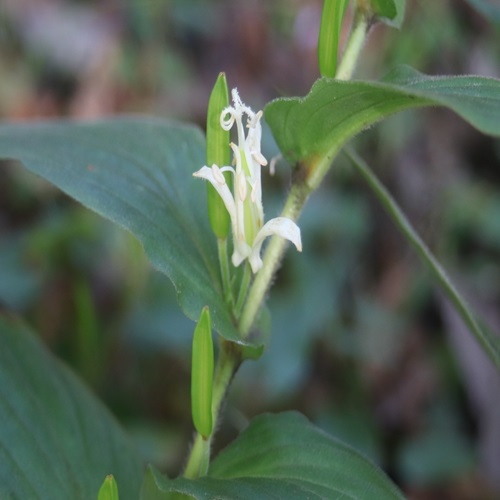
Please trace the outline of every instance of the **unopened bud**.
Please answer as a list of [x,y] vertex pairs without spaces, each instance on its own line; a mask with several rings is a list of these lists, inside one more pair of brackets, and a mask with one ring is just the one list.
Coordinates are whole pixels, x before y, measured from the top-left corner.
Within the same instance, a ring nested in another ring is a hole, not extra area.
[[[222,111],[229,106],[229,96],[225,73],[220,73],[213,88],[209,101],[207,115],[206,138],[206,164],[209,166],[216,164],[219,168],[230,165],[230,131],[222,128],[220,120]],[[228,235],[230,226],[230,216],[222,200],[212,185],[207,182],[208,210],[210,224],[215,235],[220,239],[226,239]],[[231,187],[231,177],[229,173],[223,173],[227,184]]]
[[208,307],[204,307],[194,332],[192,348],[191,393],[192,415],[194,425],[199,434],[206,438],[210,436],[213,427],[212,414],[212,392],[214,369],[214,352],[213,345],[211,321]]
[[342,24],[348,0],[324,0],[318,42],[318,59],[320,72],[322,76],[334,78],[337,69],[338,49]]
[[117,484],[113,476],[114,475],[107,475],[102,484],[98,493],[98,500],[119,500],[119,496]]

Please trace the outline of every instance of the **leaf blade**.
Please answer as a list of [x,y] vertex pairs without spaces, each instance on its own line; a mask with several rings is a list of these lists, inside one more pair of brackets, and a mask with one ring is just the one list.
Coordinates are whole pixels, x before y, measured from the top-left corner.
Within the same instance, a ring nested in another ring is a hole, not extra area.
[[20,321],[0,314],[0,335],[2,346],[0,350],[0,418],[2,422],[0,429],[0,497],[31,498],[96,498],[104,476],[112,473],[124,487],[123,499],[137,498],[142,474],[142,465],[138,456],[111,415],[80,381],[64,366],[57,361]]
[[143,490],[156,491],[158,499],[167,498],[171,492],[186,494],[198,499],[213,495],[219,498],[298,498],[335,498],[339,497],[377,499],[403,498],[401,494],[382,472],[360,454],[348,446],[330,437],[315,427],[303,416],[294,411],[275,415],[262,415],[254,419],[246,430],[213,461],[207,477],[192,481],[181,478],[173,481],[163,477],[153,470],[148,471]]
[[206,187],[192,179],[192,172],[205,163],[205,143],[200,130],[195,127],[153,118],[128,117],[83,123],[64,121],[44,122],[32,124],[0,125],[0,158],[18,160],[29,170],[52,183],[84,205],[134,234],[142,244],[153,266],[168,276],[176,289],[179,304],[189,318],[196,320],[202,307],[209,305],[216,330],[228,340],[242,343],[222,294],[218,267],[215,240],[209,229],[206,207]]
[[313,86],[310,93],[304,98],[283,98],[272,101],[265,108],[265,117],[284,156],[293,164],[298,162],[313,163],[318,157],[329,156],[333,158],[345,143],[358,133],[386,117],[403,110],[428,106],[443,106],[449,108],[483,133],[500,136],[500,122],[497,118],[500,113],[500,80],[475,76],[465,77],[430,77],[402,65],[379,82],[363,81],[339,81],[328,79],[320,79]]

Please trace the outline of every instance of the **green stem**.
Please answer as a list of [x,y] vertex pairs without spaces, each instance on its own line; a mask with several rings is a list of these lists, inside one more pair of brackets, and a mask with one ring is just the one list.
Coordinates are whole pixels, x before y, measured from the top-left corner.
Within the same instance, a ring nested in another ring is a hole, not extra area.
[[426,264],[427,264],[468,327],[486,352],[488,353],[495,364],[500,368],[500,352],[496,344],[478,324],[469,306],[457,291],[444,270],[427,246],[414,229],[391,195],[365,162],[353,150],[345,150],[346,153],[352,164],[365,180],[396,225]]
[[224,296],[228,304],[232,305],[233,301],[233,297],[230,280],[230,270],[228,254],[227,247],[227,238],[222,239],[218,238],[218,251],[222,283]]
[[369,28],[369,24],[366,12],[361,9],[357,9],[354,18],[353,27],[343,55],[341,62],[338,67],[335,78],[341,80],[349,80],[353,73],[364,44],[365,39]]
[[251,277],[251,267],[247,261],[244,268],[244,273],[242,279],[239,292],[238,297],[235,308],[235,314],[237,318],[240,316],[243,305],[248,292],[248,288],[250,283]]
[[[263,265],[261,269],[256,275],[253,283],[249,291],[239,322],[239,330],[243,339],[247,338],[262,304],[275,272],[280,263],[287,245],[287,241],[281,237],[273,236],[269,243],[263,258]],[[309,190],[304,184],[293,184],[281,216],[297,221],[309,194]]]
[[186,468],[184,473],[184,477],[191,479],[204,476],[207,474],[208,470],[210,455],[210,438],[205,439],[201,434],[197,433],[195,439]]
[[[220,349],[214,378],[214,382],[212,396],[212,412],[214,425],[213,428],[216,429],[223,401],[231,381],[241,362],[241,357],[238,346],[229,342],[222,340],[220,345]],[[211,444],[214,433],[212,430],[212,434],[206,438],[197,433],[188,460],[183,477],[192,478],[200,477],[206,475],[209,467]]]

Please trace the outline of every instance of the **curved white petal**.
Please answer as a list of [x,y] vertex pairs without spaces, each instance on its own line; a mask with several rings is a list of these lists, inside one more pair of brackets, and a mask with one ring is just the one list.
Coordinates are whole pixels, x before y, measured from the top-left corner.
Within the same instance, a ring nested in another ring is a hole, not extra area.
[[[227,131],[231,129],[234,123],[235,119],[235,111],[233,107],[231,106],[227,106],[229,107],[224,108],[221,114],[220,119],[220,124],[223,129]],[[229,118],[226,117],[229,115]]]
[[302,250],[302,246],[300,228],[290,219],[283,217],[277,217],[267,222],[260,230],[257,234],[253,243],[251,255],[249,257],[249,261],[253,272],[256,273],[262,266],[262,260],[260,256],[261,247],[265,238],[271,235],[277,235],[292,242],[300,253]]
[[239,239],[234,239],[234,248],[231,260],[233,265],[237,267],[246,259],[250,256],[252,252],[252,248],[243,240]]
[[[221,197],[229,213],[234,227],[234,223],[236,215],[235,205],[233,196],[227,184],[228,183],[220,184],[220,176],[224,177],[219,168],[214,164],[211,168],[205,166],[193,174],[193,176],[209,181]],[[214,170],[218,171],[214,176]]]

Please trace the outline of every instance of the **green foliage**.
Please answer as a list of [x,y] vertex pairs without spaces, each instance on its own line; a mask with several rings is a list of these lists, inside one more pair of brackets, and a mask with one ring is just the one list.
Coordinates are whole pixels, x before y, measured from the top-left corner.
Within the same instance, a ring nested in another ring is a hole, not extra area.
[[0,399],[0,483],[0,498],[70,498],[79,499],[96,498],[103,477],[111,473],[116,477],[122,488],[122,499],[137,499],[142,473],[142,465],[135,451],[112,416],[75,376],[41,345],[24,324],[14,318],[1,315],[0,320],[0,385],[2,392]]
[[430,77],[422,74],[404,65],[393,71],[380,82],[358,81],[339,81],[327,79],[319,79],[305,98],[276,99],[265,107],[265,117],[281,150],[290,163],[295,164],[299,162],[311,167],[322,158],[327,157],[332,159],[345,143],[355,135],[369,126],[394,113],[413,108],[440,105],[451,109],[482,132],[493,135],[500,135],[500,80],[473,76]]
[[[206,199],[203,185],[192,181],[192,172],[204,163],[205,151],[203,137],[197,128],[157,119],[135,118],[124,118],[85,124],[58,122],[40,124],[0,126],[0,157],[19,160],[29,170],[48,180],[86,206],[128,230],[139,239],[154,267],[163,272],[171,279],[176,289],[178,300],[185,314],[192,319],[197,319],[202,306],[209,305],[215,329],[226,339],[239,342],[239,336],[222,295],[215,242],[206,220]],[[261,344],[257,338],[255,344]]]
[[[379,499],[404,498],[390,480],[371,462],[351,448],[323,433],[297,412],[257,417],[209,466],[212,433],[228,388],[242,360],[261,356],[270,328],[269,311],[262,305],[286,246],[270,245],[264,273],[257,274],[254,282],[238,268],[229,280],[226,240],[230,224],[226,208],[209,184],[208,203],[202,183],[193,182],[192,173],[204,164],[229,165],[229,132],[220,129],[220,112],[229,102],[224,73],[219,74],[208,108],[207,145],[196,127],[148,118],[124,118],[84,124],[59,122],[31,125],[0,125],[0,158],[18,160],[30,171],[46,179],[83,204],[127,230],[139,240],[153,265],[171,279],[183,311],[192,320],[205,307],[194,333],[192,359],[192,415],[198,433],[182,478],[170,480],[151,467],[142,482],[142,500],[173,498],[340,498]],[[124,498],[138,498],[142,471],[140,460],[112,418],[66,368],[59,364],[31,335],[23,324],[0,315],[0,387],[4,388],[0,403],[0,497],[82,498],[118,500],[117,478]],[[266,115],[281,151],[296,169],[283,214],[296,221],[310,193],[318,188],[333,159],[353,136],[393,113],[412,108],[439,105],[451,109],[483,133],[500,136],[500,81],[481,77],[431,77],[401,66],[378,82],[319,79],[305,98],[278,99],[266,106]],[[281,293],[271,300],[272,310],[280,320],[288,354],[279,348],[269,362],[275,372],[289,371],[289,380],[301,383],[305,371],[304,350],[335,344],[335,355],[381,367],[392,358],[386,354],[407,340],[399,335],[396,314],[377,319],[376,312],[356,311],[365,321],[341,320],[339,282],[350,281],[356,252],[340,235],[337,242],[322,242],[319,257],[312,248],[295,267]],[[436,428],[396,445],[399,463],[391,465],[410,484],[426,484],[467,469],[473,461],[471,442],[461,440],[459,429]],[[500,340],[479,326],[474,315],[383,185],[359,157],[350,153],[350,159],[404,235],[436,277],[484,349],[500,368]],[[82,271],[69,279],[76,319],[74,326],[80,369],[89,379],[101,380],[99,368],[105,358],[101,333],[104,328],[87,274]],[[373,418],[364,418],[358,398],[365,390],[353,365],[336,396],[336,413],[324,404],[331,426],[379,457],[378,440],[369,428]],[[404,18],[405,0],[358,0],[354,24],[342,77],[350,79],[369,28],[376,20],[399,28]],[[318,47],[321,75],[335,77],[339,37],[348,0],[325,1]],[[138,309],[134,326],[144,346],[146,333],[151,333],[157,343],[166,326],[175,330],[175,318],[163,301],[168,294],[156,290],[154,300]],[[17,291],[9,285],[20,278],[9,267],[20,267],[16,253],[21,246],[14,240],[0,264],[0,299],[9,305],[26,302],[39,281],[28,279]],[[197,34],[211,32],[205,18],[190,15],[204,2],[176,2],[174,16]],[[323,239],[327,223],[339,225],[338,205],[320,204],[321,215],[313,216]],[[230,342],[221,342],[215,387],[210,309],[219,334]],[[497,217],[482,217],[481,232],[485,238],[497,239]],[[350,206],[346,225],[360,241],[367,237]],[[499,11],[486,0],[468,0],[480,11],[499,21]],[[41,233],[42,253],[60,261],[59,242],[48,243]],[[79,240],[72,225],[64,240]],[[241,281],[241,290],[235,303],[231,294]],[[219,256],[208,222],[219,239]],[[173,401],[175,396],[161,384],[161,390]],[[150,37],[145,30],[137,29],[142,40]],[[260,144],[251,143],[252,153],[260,151]],[[453,449],[453,459],[447,458],[444,449]],[[300,356],[299,370],[290,366]],[[309,411],[321,422],[321,412]],[[363,300],[355,299],[358,308],[363,310]],[[128,268],[131,282],[138,277]],[[323,343],[312,346],[314,336]],[[372,329],[384,332],[370,337]]]
[[406,0],[371,0],[371,6],[378,20],[379,20],[393,27],[400,28],[404,18]]
[[343,497],[376,500],[403,499],[402,495],[392,484],[385,475],[366,458],[348,446],[330,437],[315,427],[303,416],[294,412],[273,415],[269,414],[256,417],[245,431],[212,462],[208,476],[195,480],[179,479],[169,480],[150,468],[146,476],[142,489],[142,500],[170,499],[172,493],[180,493],[194,499],[215,498],[267,499],[276,498],[301,499],[306,497],[331,498]]

